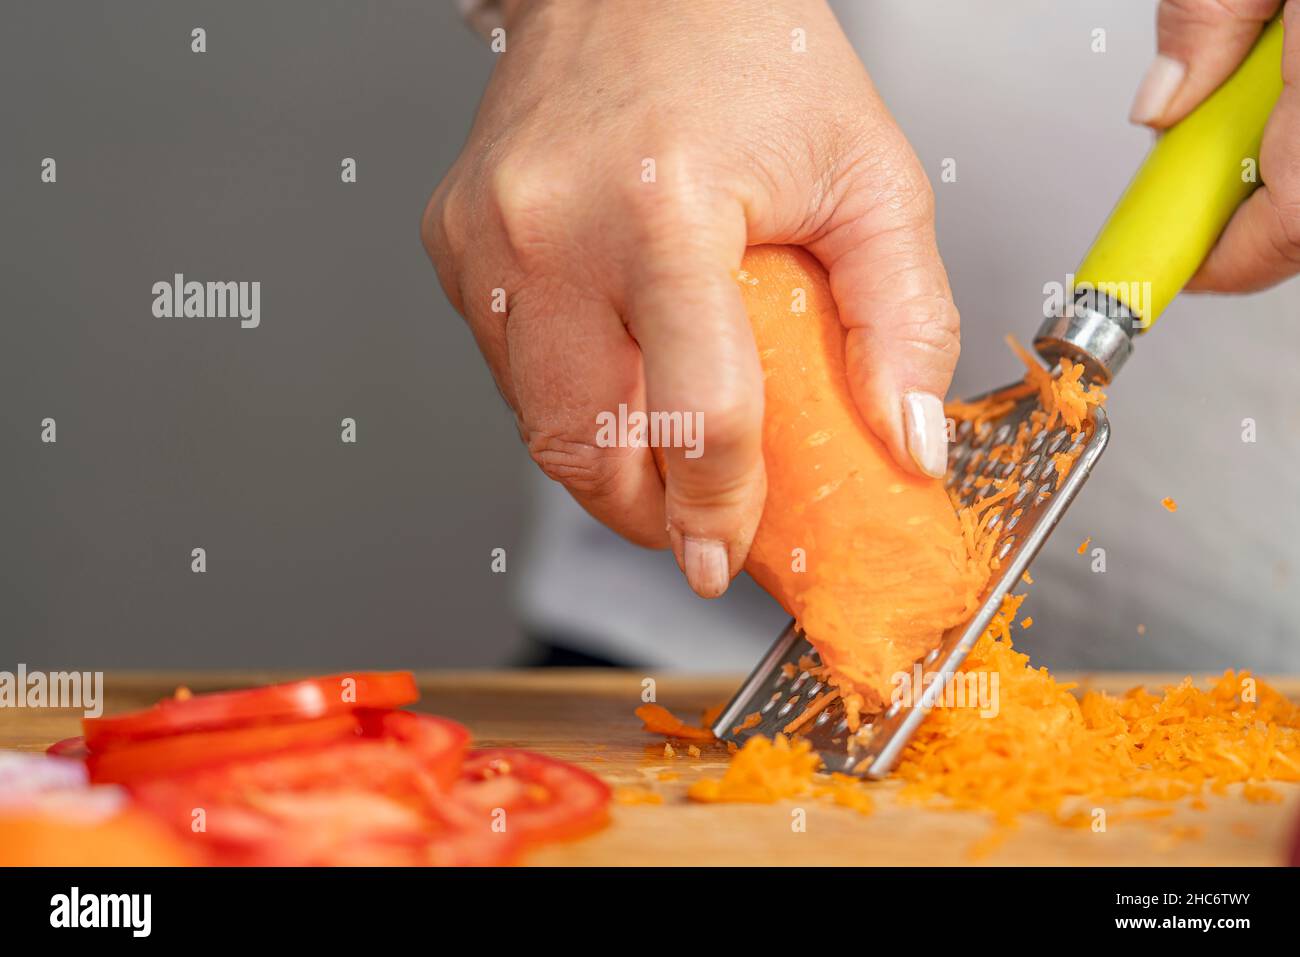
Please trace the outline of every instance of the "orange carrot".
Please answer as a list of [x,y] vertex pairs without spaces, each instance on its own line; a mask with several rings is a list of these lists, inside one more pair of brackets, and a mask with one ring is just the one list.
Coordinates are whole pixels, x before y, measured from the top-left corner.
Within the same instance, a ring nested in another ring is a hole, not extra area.
[[[888,697],[890,677],[936,646],[945,630],[963,620],[976,606],[988,572],[969,559],[962,529],[940,481],[905,473],[858,414],[846,374],[845,337],[823,268],[810,254],[797,248],[764,246],[747,250],[738,280],[754,333],[765,378],[764,456],[768,483],[766,506],[745,566],[752,576],[794,615],[819,651],[836,687],[857,694],[869,710],[877,710]],[[791,312],[796,290],[802,290],[806,312]]]

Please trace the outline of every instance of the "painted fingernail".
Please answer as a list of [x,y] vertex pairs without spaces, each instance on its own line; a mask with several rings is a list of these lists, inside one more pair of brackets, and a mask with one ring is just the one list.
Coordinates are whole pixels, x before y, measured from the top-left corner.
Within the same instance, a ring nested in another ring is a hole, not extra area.
[[1186,67],[1184,63],[1160,53],[1153,60],[1138,89],[1130,113],[1130,121],[1136,124],[1148,124],[1156,120],[1165,112],[1185,77]]
[[702,597],[710,598],[717,597],[725,592],[730,581],[728,552],[724,543],[716,540],[695,539],[687,537],[683,543],[683,564],[686,577],[693,590]]
[[928,392],[912,391],[904,394],[903,402],[907,447],[913,459],[923,472],[938,479],[945,474],[947,455],[947,435],[943,404],[939,397]]

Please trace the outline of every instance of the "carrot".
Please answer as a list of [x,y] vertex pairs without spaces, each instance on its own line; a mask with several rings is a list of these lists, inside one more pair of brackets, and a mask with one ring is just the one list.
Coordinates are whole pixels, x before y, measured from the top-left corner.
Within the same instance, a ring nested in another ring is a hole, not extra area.
[[[823,268],[807,251],[765,245],[747,250],[738,280],[752,326],[765,378],[763,449],[769,487],[765,507],[745,569],[799,621],[848,703],[854,694],[867,710],[878,710],[888,698],[890,678],[937,645],[944,631],[963,620],[975,608],[989,570],[969,558],[962,528],[940,481],[905,473],[858,414],[846,374],[845,337]],[[796,290],[803,290],[806,312],[791,312]]]

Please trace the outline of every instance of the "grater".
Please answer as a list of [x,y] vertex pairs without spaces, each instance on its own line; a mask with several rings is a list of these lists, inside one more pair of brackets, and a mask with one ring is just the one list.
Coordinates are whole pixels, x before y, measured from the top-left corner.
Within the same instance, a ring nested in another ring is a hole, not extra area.
[[[1033,344],[1041,357],[1059,372],[1062,360],[1084,365],[1086,381],[1108,385],[1133,352],[1133,339],[1148,328],[1197,270],[1235,210],[1253,190],[1263,129],[1282,88],[1282,24],[1277,18],[1269,24],[1237,71],[1194,111],[1161,136],[1110,215],[1072,280],[1073,298],[1041,325]],[[999,563],[973,616],[944,634],[938,646],[917,663],[930,678],[914,706],[895,701],[851,735],[841,701],[835,700],[797,731],[820,754],[826,770],[872,778],[886,777],[931,709],[1088,478],[1110,437],[1109,420],[1101,407],[1093,408],[1083,428],[1074,433],[1060,425],[1032,432],[1020,462],[986,462],[980,451],[1005,440],[1040,406],[1036,390],[999,417],[975,427],[964,421],[950,446],[945,484],[965,506],[994,488],[974,486],[979,475],[1020,482],[1002,523],[994,551]],[[821,663],[815,648],[791,621],[724,709],[711,730],[721,740],[739,745],[752,736],[780,734],[827,687],[809,672]],[[1079,453],[1059,490],[1051,455],[1068,450]],[[979,398],[1012,397],[1022,383],[1013,383]]]

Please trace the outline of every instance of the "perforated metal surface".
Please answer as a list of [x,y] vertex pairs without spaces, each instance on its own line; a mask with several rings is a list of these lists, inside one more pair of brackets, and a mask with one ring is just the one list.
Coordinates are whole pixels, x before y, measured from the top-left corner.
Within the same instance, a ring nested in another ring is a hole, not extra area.
[[[837,699],[798,731],[818,750],[828,770],[877,778],[887,775],[930,708],[943,700],[944,689],[1001,605],[1002,600],[1022,575],[1084,482],[1108,441],[1109,421],[1100,407],[1093,410],[1089,427],[1075,435],[1062,426],[1032,434],[1020,461],[990,460],[988,450],[1010,439],[1039,406],[1036,396],[1020,401],[1001,418],[984,423],[978,431],[963,422],[950,449],[946,487],[955,488],[963,505],[994,492],[994,486],[975,487],[980,476],[1019,480],[1017,494],[996,509],[990,526],[1002,531],[994,550],[1001,564],[983,595],[979,609],[968,621],[946,632],[939,646],[920,662],[929,680],[915,706],[893,703],[864,730],[850,735],[842,706]],[[826,687],[806,670],[821,665],[815,649],[791,622],[716,721],[713,730],[719,738],[741,744],[753,735],[771,736],[784,730]],[[1081,450],[1060,489],[1051,456],[1073,448]],[[745,729],[746,717],[758,713],[759,723]]]

